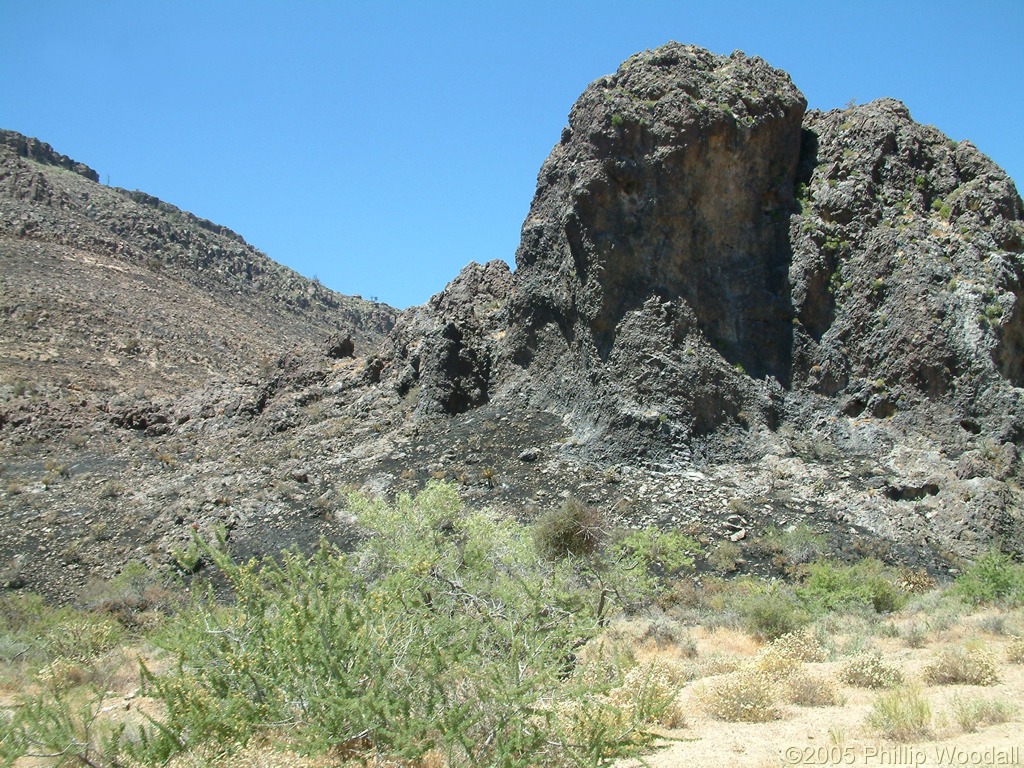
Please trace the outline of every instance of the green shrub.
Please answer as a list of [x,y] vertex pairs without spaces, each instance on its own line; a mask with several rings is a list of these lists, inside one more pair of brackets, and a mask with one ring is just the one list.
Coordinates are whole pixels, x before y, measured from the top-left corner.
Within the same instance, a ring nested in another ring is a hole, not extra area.
[[909,741],[926,738],[930,735],[932,715],[930,704],[916,688],[901,688],[878,695],[872,705],[872,709],[867,718],[867,725],[884,737],[898,741]]
[[674,530],[664,531],[653,528],[647,528],[630,532],[612,544],[610,555],[613,559],[620,559],[625,556],[640,561],[659,576],[676,576],[693,570],[696,555],[701,552],[702,546],[697,540],[679,531]]
[[736,604],[744,620],[745,628],[754,636],[770,641],[795,632],[808,623],[809,617],[791,590],[778,584],[774,584],[765,590],[751,594]]
[[929,627],[926,623],[916,620],[909,623],[903,631],[902,636],[908,647],[917,649],[924,647],[927,643],[929,635]]
[[990,551],[981,557],[957,578],[952,591],[970,603],[979,604],[998,602],[1014,605],[1024,603],[1024,564],[1015,563],[1010,555],[997,551]]
[[979,699],[975,698],[967,699],[958,696],[953,698],[952,705],[953,714],[956,721],[965,732],[976,732],[981,726],[1004,723],[1012,719],[1019,712],[1019,707],[1011,702],[1001,699]]
[[866,559],[851,565],[838,564],[832,561],[821,561],[811,564],[806,578],[796,592],[810,606],[820,611],[845,611],[857,607],[867,607],[879,613],[891,613],[907,603],[907,596],[898,585],[901,575],[875,559]]
[[96,768],[113,768],[127,764],[120,759],[127,756],[137,764],[163,764],[174,749],[173,739],[158,729],[151,731],[139,727],[131,728],[124,722],[117,723],[101,716],[104,711],[104,693],[98,688],[88,691],[83,695],[73,696],[57,688],[48,687],[36,696],[23,696],[16,708],[0,714],[0,761],[5,765],[15,765],[19,759],[27,755],[46,758],[56,766],[92,766]]
[[[216,546],[204,552],[232,587],[235,602],[226,608],[208,599],[166,635],[165,644],[179,660],[171,673],[146,675],[148,691],[165,704],[167,715],[162,727],[185,746],[208,742],[231,745],[271,735],[272,723],[290,723],[290,738],[306,752],[319,753],[346,743],[362,743],[381,754],[412,761],[438,751],[451,763],[485,766],[541,766],[557,763],[565,752],[612,756],[649,740],[645,730],[632,717],[623,733],[623,708],[609,703],[598,718],[589,705],[606,694],[572,675],[577,650],[596,634],[620,576],[612,564],[581,571],[575,558],[537,559],[530,530],[510,520],[464,511],[452,486],[432,482],[418,497],[401,496],[394,506],[353,496],[348,505],[367,534],[356,551],[346,554],[325,545],[311,557],[289,552],[279,558],[237,564]],[[579,713],[586,746],[570,742],[564,712]]]
[[759,543],[762,548],[775,555],[781,560],[791,565],[795,565],[812,562],[824,556],[828,550],[828,541],[825,536],[817,533],[806,523],[801,523],[784,530],[774,526],[769,527],[763,534]]
[[728,573],[736,570],[742,558],[742,551],[739,545],[729,540],[718,541],[707,553],[706,562],[711,568],[722,573]]

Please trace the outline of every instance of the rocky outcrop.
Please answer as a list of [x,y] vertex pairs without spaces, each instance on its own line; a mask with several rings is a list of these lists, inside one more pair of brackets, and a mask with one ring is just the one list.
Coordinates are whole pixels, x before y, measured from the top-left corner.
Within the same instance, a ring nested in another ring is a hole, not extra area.
[[[453,310],[426,306],[416,328],[435,340],[410,360],[430,360],[429,393],[419,412],[453,414],[476,406],[499,393],[566,415],[582,442],[611,455],[688,455],[706,436],[736,432],[727,442],[733,455],[763,451],[780,421],[809,414],[893,418],[927,432],[941,402],[945,432],[982,431],[1008,441],[1023,436],[1024,312],[1021,301],[1024,237],[1021,202],[1012,181],[968,142],[953,143],[936,129],[916,124],[903,104],[889,99],[827,113],[805,113],[805,100],[786,74],[739,52],[726,57],[675,43],[631,57],[613,74],[593,82],[574,105],[562,136],[539,172],[536,193],[523,229],[505,309],[487,326],[442,321]],[[396,348],[401,359],[417,344],[406,339]]]
[[511,284],[511,274],[505,262],[496,260],[483,265],[471,263],[440,293],[432,297],[426,305],[408,310],[399,320],[382,351],[382,360],[386,360],[385,383],[402,397],[415,393],[417,400],[416,413],[422,416],[459,414],[488,402],[494,385],[495,344],[504,329],[503,310]]
[[93,182],[99,182],[99,175],[95,170],[84,164],[55,151],[52,146],[35,138],[28,137],[12,131],[0,130],[0,144],[18,156],[43,164],[59,167],[73,172]]
[[740,52],[724,58],[694,47],[672,44],[632,57],[614,74],[592,83],[573,107],[567,129],[539,173],[537,192],[524,225],[509,312],[509,330],[502,344],[503,374],[529,391],[535,402],[567,408],[605,440],[627,427],[630,437],[614,442],[636,445],[636,431],[650,433],[640,444],[681,447],[687,439],[770,408],[769,399],[749,385],[748,375],[789,383],[793,312],[787,282],[788,230],[800,153],[804,99],[786,74]]
[[885,99],[862,106],[807,116],[799,193],[801,210],[790,223],[793,258],[790,268],[794,311],[794,385],[827,395],[845,397],[844,410],[850,415],[891,416],[926,401],[950,401],[965,424],[980,420],[1006,438],[1020,437],[1022,307],[1022,203],[1010,179],[969,142],[954,143],[933,128],[916,124],[903,104]]
[[842,554],[871,555],[940,572],[994,545],[1017,551],[1024,540],[1021,445],[1024,440],[1024,210],[1012,181],[968,142],[954,143],[891,99],[829,112],[805,112],[805,100],[786,74],[740,52],[726,57],[674,43],[635,56],[585,89],[540,174],[512,272],[503,261],[468,265],[439,295],[403,313],[334,293],[275,264],[228,230],[140,192],[104,188],[42,142],[0,135],[0,313],[5,318],[0,385],[1,554],[0,585],[25,585],[67,597],[94,575],[110,576],[130,557],[165,566],[197,530],[225,529],[240,556],[352,538],[344,499],[349,488],[382,495],[416,490],[433,477],[456,482],[467,503],[530,519],[572,494],[627,526],[669,525],[735,545],[763,565],[764,531],[808,524]]

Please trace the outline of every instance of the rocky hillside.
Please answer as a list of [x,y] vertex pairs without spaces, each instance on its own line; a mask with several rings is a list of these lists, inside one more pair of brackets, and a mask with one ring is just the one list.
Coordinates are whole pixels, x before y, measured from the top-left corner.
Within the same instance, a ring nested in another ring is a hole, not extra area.
[[[42,587],[66,596],[133,559],[169,566],[195,530],[221,524],[240,553],[348,537],[345,491],[393,494],[441,477],[458,482],[468,501],[529,518],[573,495],[604,509],[621,524],[683,527],[761,568],[768,561],[765,531],[804,523],[843,550],[942,571],[995,544],[1019,552],[1024,536],[1018,448],[1024,435],[1022,264],[1024,209],[1011,179],[972,146],[915,123],[904,106],[890,99],[826,113],[812,112],[788,75],[740,52],[726,58],[675,43],[637,55],[584,90],[542,169],[512,273],[504,262],[468,266],[441,294],[396,318],[388,309],[338,297],[275,266],[230,233],[143,195],[100,187],[91,171],[33,141],[8,135],[0,189],[6,357],[13,361],[1,421],[5,517],[0,546],[8,584]],[[76,419],[79,381],[100,394],[90,419]],[[31,432],[37,414],[48,414],[50,431]],[[217,322],[194,322],[215,303]]]
[[254,374],[286,351],[323,344],[330,334],[348,334],[359,347],[373,346],[392,327],[396,313],[392,308],[337,294],[271,261],[230,230],[182,211],[151,196],[99,185],[97,172],[54,151],[49,145],[11,132],[0,132],[0,312],[4,319],[0,353],[5,362],[0,388],[5,404],[0,407],[0,424],[35,435],[53,425],[88,425],[97,413],[145,398],[178,396],[211,378],[234,379]]

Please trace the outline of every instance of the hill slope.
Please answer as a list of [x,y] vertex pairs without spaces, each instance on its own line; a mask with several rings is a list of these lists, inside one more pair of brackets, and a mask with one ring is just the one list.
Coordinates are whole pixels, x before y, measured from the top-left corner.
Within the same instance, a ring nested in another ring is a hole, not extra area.
[[[330,334],[348,333],[359,346],[374,345],[392,326],[396,312],[385,306],[337,294],[271,261],[232,232],[144,194],[100,186],[96,172],[59,154],[46,144],[9,132],[0,132],[0,308],[5,321],[0,346],[7,403],[0,421],[24,423],[56,408],[63,422],[87,423],[102,400],[138,395],[153,397],[179,395],[213,377],[236,379],[273,360],[285,351],[323,344]],[[33,408],[38,394],[47,402],[44,412]]]

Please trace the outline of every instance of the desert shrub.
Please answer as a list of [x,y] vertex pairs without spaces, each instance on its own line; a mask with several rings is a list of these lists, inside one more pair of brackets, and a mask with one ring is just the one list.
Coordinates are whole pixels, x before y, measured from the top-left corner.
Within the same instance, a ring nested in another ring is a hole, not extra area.
[[673,649],[681,656],[692,658],[696,656],[697,652],[696,642],[690,634],[688,628],[676,621],[671,620],[663,616],[657,616],[646,623],[642,632],[637,639],[640,644],[649,643],[662,650]]
[[810,606],[823,611],[844,611],[857,607],[867,607],[878,613],[891,613],[906,604],[907,597],[900,587],[900,574],[876,560],[867,558],[851,565],[845,565],[829,561],[819,561],[809,566],[808,575],[798,590],[799,596]]
[[722,573],[728,573],[736,570],[742,557],[742,551],[739,545],[729,540],[724,540],[718,542],[708,550],[705,560],[712,569]]
[[82,661],[90,659],[118,645],[124,637],[124,633],[119,624],[108,618],[86,613],[60,622],[45,633],[45,645],[49,653],[55,657]]
[[607,540],[609,533],[609,524],[606,516],[601,510],[587,505],[574,497],[569,497],[558,508],[543,515],[534,523],[534,538],[537,549],[544,557],[555,560],[569,556],[585,556],[593,553]]
[[160,615],[169,613],[181,603],[181,598],[171,590],[164,575],[139,561],[133,561],[128,563],[120,573],[108,581],[96,581],[87,586],[83,599],[90,610],[96,613],[109,615],[127,629],[138,629],[153,623]]
[[954,647],[942,650],[924,669],[924,678],[929,684],[938,685],[952,684],[993,685],[1000,681],[996,661],[991,653],[981,648]]
[[1007,659],[1010,664],[1024,664],[1024,638],[1017,638],[1008,645],[1007,650]]
[[691,571],[694,567],[695,555],[701,552],[702,546],[697,540],[678,530],[663,530],[647,528],[630,532],[613,543],[610,548],[612,557],[618,559],[624,556],[639,560],[647,564],[659,576],[677,575]]
[[126,722],[115,722],[103,715],[105,711],[103,688],[97,686],[73,696],[60,686],[46,686],[37,696],[21,696],[17,707],[0,712],[0,761],[5,765],[17,765],[19,759],[27,755],[52,761],[44,764],[59,766],[91,766],[95,768],[113,768],[128,764],[163,764],[171,754],[173,742],[159,731],[155,734],[140,727],[130,727]]
[[828,541],[825,536],[817,533],[806,523],[800,523],[784,530],[772,525],[764,532],[758,543],[760,548],[775,556],[777,560],[784,564],[795,565],[809,563],[824,557],[828,550]]
[[921,621],[913,620],[904,629],[901,634],[904,641],[909,648],[922,648],[927,643],[929,634],[929,628],[927,624]]
[[895,687],[903,682],[903,674],[900,669],[885,662],[878,651],[864,651],[850,658],[842,667],[840,673],[840,679],[847,684],[859,687],[875,689]]
[[774,681],[785,680],[801,669],[802,664],[799,660],[780,652],[769,645],[760,652],[752,662],[753,668],[762,673],[768,678]]
[[1012,719],[1020,709],[1017,705],[1004,699],[992,699],[964,698],[957,696],[952,701],[952,711],[955,720],[965,732],[974,732],[983,726],[1003,723]]
[[1016,563],[1010,555],[994,550],[982,556],[956,579],[952,591],[970,603],[978,604],[1000,602],[1012,605],[1024,603],[1024,564]]
[[747,668],[704,682],[697,692],[697,699],[702,708],[712,717],[731,722],[766,722],[781,718],[781,712],[778,705],[778,683],[768,675],[753,668]]
[[[632,714],[608,698],[606,677],[584,684],[574,672],[577,650],[597,633],[614,592],[603,585],[618,580],[613,564],[606,564],[596,583],[593,569],[578,570],[576,558],[537,559],[531,530],[512,521],[463,510],[453,487],[432,482],[417,497],[403,496],[393,505],[352,496],[348,505],[367,534],[356,551],[346,554],[326,545],[310,557],[290,552],[278,558],[238,564],[215,546],[205,552],[233,590],[234,603],[223,607],[210,598],[196,606],[194,615],[176,623],[163,642],[179,661],[169,674],[146,674],[148,693],[164,702],[167,716],[161,727],[184,746],[207,742],[238,745],[268,734],[269,723],[289,723],[292,740],[306,752],[317,753],[351,742],[410,762],[439,750],[451,764],[541,766],[562,760],[565,753],[607,758],[650,738]],[[640,687],[644,717],[656,711],[661,688]],[[569,732],[584,740],[571,743]]]
[[803,672],[799,672],[786,679],[782,688],[784,699],[788,702],[799,706],[816,707],[841,706],[845,700],[835,680],[829,677]]
[[826,661],[830,655],[828,650],[812,628],[806,627],[800,630],[780,636],[770,643],[764,652],[771,651],[785,657],[799,661],[813,663]]
[[968,608],[961,599],[953,594],[951,589],[944,590],[934,590],[928,593],[912,595],[904,609],[904,613],[914,617],[920,617],[926,624],[928,629],[933,632],[941,632],[947,630],[959,621]]
[[753,662],[753,667],[771,679],[777,681],[787,681],[801,671],[804,662],[819,662],[827,658],[828,652],[822,646],[814,632],[807,627],[799,631],[786,634],[777,638],[760,650]]
[[79,686],[85,685],[93,680],[93,671],[83,664],[66,658],[57,658],[40,669],[36,674],[37,681],[48,688],[58,692],[66,691]]
[[679,669],[663,661],[653,661],[637,665],[626,674],[621,685],[609,693],[610,700],[628,712],[636,730],[641,730],[646,723],[656,723],[669,727],[681,727],[684,722],[683,713],[676,700],[684,680]]
[[767,585],[756,585],[752,590],[741,593],[730,601],[730,605],[737,610],[743,621],[746,630],[755,636],[770,641],[794,632],[809,622],[810,618],[791,589],[778,583]]
[[978,620],[977,625],[979,629],[990,634],[998,636],[1004,636],[1013,635],[1015,629],[1012,622],[1004,612],[998,614],[984,616]]
[[881,694],[875,699],[867,719],[868,726],[884,737],[897,741],[909,741],[926,738],[930,735],[932,715],[930,704],[920,691],[914,688],[899,688]]
[[936,585],[935,579],[926,571],[922,569],[912,569],[908,567],[903,567],[899,569],[899,575],[898,586],[904,592],[910,594],[925,594],[933,590]]
[[696,679],[732,673],[740,670],[745,666],[745,661],[737,656],[721,654],[713,654],[703,658],[694,665],[692,678]]

